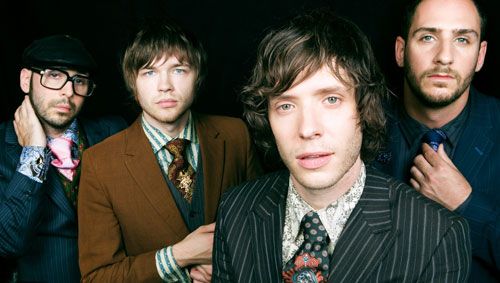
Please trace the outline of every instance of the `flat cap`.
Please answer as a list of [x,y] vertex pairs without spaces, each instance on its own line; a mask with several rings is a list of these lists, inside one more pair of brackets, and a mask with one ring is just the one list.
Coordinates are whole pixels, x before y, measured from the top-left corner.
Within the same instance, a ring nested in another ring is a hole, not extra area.
[[88,51],[86,50],[81,41],[68,35],[53,35],[33,41],[24,51],[22,56],[22,60],[25,67],[64,67],[73,68],[77,70],[92,72],[96,70],[97,66],[94,60]]

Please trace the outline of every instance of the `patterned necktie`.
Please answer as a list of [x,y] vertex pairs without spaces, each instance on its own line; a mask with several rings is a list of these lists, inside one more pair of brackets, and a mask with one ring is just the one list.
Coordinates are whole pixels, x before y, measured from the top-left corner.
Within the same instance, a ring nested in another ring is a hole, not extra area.
[[301,222],[301,227],[304,237],[304,241],[291,260],[286,264],[282,274],[284,281],[288,283],[302,282],[315,283],[326,282],[328,277],[330,259],[327,251],[330,240],[325,228],[321,222],[317,213],[313,211],[309,211],[303,218]]
[[53,166],[57,167],[59,172],[65,177],[69,180],[72,181],[75,175],[76,169],[80,161],[77,159],[72,159],[71,154],[71,149],[73,142],[71,139],[64,137],[59,137],[51,140],[48,145],[55,158],[51,163]]
[[168,177],[179,191],[184,199],[189,203],[191,203],[194,187],[194,183],[195,173],[193,168],[185,158],[185,149],[187,145],[189,145],[190,141],[185,139],[173,139],[167,143],[166,148],[174,157],[168,168]]
[[439,145],[444,142],[447,138],[445,132],[439,129],[432,129],[425,133],[425,134],[423,138],[424,142],[425,142],[430,145],[433,150],[437,152]]

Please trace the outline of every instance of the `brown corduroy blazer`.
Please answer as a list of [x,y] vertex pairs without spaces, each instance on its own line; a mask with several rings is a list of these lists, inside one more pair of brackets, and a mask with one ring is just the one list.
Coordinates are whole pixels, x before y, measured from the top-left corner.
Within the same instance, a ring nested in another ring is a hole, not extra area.
[[[155,254],[159,249],[176,243],[189,234],[188,230],[170,192],[149,142],[142,128],[140,117],[127,129],[107,139],[84,152],[78,204],[79,232],[79,258],[83,281],[108,282],[153,282],[160,281],[155,262]],[[205,224],[214,222],[217,206],[222,192],[230,187],[257,176],[262,172],[258,159],[254,151],[248,131],[242,120],[228,117],[201,115],[194,115],[196,128],[200,143],[203,171],[205,211]]]

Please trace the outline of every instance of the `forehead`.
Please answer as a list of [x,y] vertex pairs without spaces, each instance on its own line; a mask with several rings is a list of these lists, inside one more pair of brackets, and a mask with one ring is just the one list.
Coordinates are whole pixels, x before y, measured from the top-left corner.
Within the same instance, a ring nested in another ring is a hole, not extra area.
[[477,10],[473,2],[469,0],[424,0],[418,5],[414,15],[410,29],[410,32],[423,27],[430,28],[434,28],[442,30],[447,30],[470,29],[474,30],[480,35],[480,18]]
[[344,70],[340,68],[338,76],[335,73],[329,66],[325,65],[318,70],[309,74],[305,70],[297,77],[292,85],[289,89],[284,92],[285,95],[295,95],[303,93],[311,93],[320,92],[323,90],[329,90],[333,89],[338,90],[351,90],[351,82],[347,74]]

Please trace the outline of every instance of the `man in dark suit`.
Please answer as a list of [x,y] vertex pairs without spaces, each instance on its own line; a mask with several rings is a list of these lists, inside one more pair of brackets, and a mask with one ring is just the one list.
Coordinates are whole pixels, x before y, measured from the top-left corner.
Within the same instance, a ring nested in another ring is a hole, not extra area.
[[386,90],[368,40],[353,23],[325,11],[315,11],[309,14],[299,16],[282,27],[270,32],[260,44],[256,66],[244,93],[245,115],[253,129],[259,145],[268,152],[275,146],[287,170],[275,172],[239,186],[223,195],[218,211],[215,238],[213,279],[217,282],[464,282],[468,276],[470,260],[470,244],[465,220],[436,203],[427,199],[408,186],[364,165],[375,153],[383,141],[384,115],[381,104]]
[[[54,35],[34,41],[23,53],[23,67],[20,73],[20,87],[26,95],[24,100],[15,113],[14,120],[0,125],[0,256],[17,262],[17,277],[18,281],[37,282],[80,282],[80,275],[78,263],[76,201],[77,197],[81,155],[85,149],[126,127],[124,119],[108,118],[94,121],[77,118],[87,96],[92,95],[95,85],[91,77],[97,65],[79,40],[66,35]],[[62,151],[58,151],[60,144],[66,144]]]
[[[401,99],[390,103],[392,112],[389,118],[389,139],[387,147],[377,159],[376,165],[385,172],[409,184],[424,195],[467,219],[471,232],[472,255],[471,282],[500,282],[500,179],[498,175],[500,171],[500,99],[484,95],[471,86],[473,75],[483,67],[488,43],[484,40],[485,20],[479,6],[470,0],[427,0],[414,2],[407,7],[402,33],[396,40],[395,47],[397,64],[404,69],[404,87]],[[434,151],[423,139],[437,132],[444,140],[437,143]]]
[[[215,213],[220,196],[225,189],[257,176],[261,171],[248,131],[242,120],[236,118],[195,114],[190,108],[205,71],[205,55],[201,44],[191,35],[174,24],[167,22],[153,22],[138,33],[134,41],[126,50],[123,61],[123,72],[127,85],[142,109],[142,113],[128,129],[107,139],[97,147],[85,152],[79,202],[80,246],[80,264],[84,282],[158,282],[162,280],[169,282],[189,282],[191,277],[194,282],[210,282],[212,267],[211,262]],[[184,150],[176,147],[180,144],[184,144]]]

